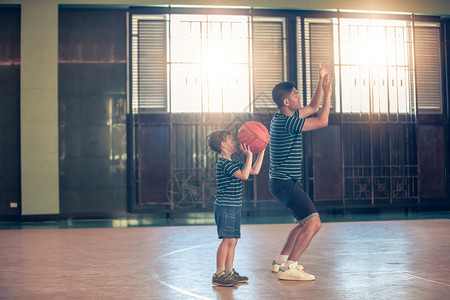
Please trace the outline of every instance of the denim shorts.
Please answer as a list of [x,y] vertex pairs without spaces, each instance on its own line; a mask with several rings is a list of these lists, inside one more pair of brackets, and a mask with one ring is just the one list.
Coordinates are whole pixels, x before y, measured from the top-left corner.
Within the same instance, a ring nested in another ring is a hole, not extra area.
[[319,215],[314,204],[307,193],[303,191],[300,181],[292,180],[287,180],[269,179],[269,189],[273,196],[280,202],[287,207],[298,221],[304,224],[308,220],[315,216],[319,216]]
[[217,227],[218,239],[228,238],[240,238],[241,234],[240,232],[241,218],[241,207],[221,206],[214,204],[214,214],[215,220]]

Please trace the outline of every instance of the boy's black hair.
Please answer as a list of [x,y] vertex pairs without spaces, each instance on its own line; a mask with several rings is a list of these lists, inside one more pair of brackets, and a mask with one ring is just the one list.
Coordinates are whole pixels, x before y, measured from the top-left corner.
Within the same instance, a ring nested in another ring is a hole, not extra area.
[[221,145],[222,142],[226,142],[227,138],[227,136],[232,136],[232,134],[229,130],[225,130],[221,129],[222,130],[217,130],[213,131],[208,135],[207,140],[208,144],[211,149],[212,150],[220,154],[222,152]]
[[295,86],[295,84],[291,82],[282,82],[280,83],[276,84],[272,91],[272,98],[278,108],[281,108],[284,99],[289,98],[290,94]]

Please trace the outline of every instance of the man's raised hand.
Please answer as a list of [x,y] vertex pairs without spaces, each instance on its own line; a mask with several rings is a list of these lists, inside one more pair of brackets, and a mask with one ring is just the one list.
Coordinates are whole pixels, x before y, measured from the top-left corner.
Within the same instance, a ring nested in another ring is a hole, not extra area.
[[330,74],[326,74],[324,78],[322,83],[322,87],[324,91],[325,95],[330,95],[332,92],[332,86],[333,78],[328,75]]
[[328,73],[328,67],[326,62],[322,63],[320,60],[319,65],[319,73],[320,79],[323,79]]

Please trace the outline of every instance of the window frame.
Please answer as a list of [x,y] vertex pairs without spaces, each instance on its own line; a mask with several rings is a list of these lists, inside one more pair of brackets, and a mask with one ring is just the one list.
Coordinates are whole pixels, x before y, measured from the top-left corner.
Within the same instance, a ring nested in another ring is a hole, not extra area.
[[[167,70],[166,91],[166,105],[165,110],[146,110],[141,108],[136,97],[136,87],[135,78],[133,73],[136,66],[136,58],[133,49],[133,16],[143,16],[147,15],[162,19],[163,16],[169,16],[164,22],[170,22],[170,14],[182,14],[187,15],[191,14],[198,15],[233,15],[237,16],[241,15],[249,17],[249,33],[250,39],[254,38],[253,23],[272,22],[278,22],[282,23],[281,30],[281,42],[282,40],[280,69],[282,69],[281,74],[282,78],[274,78],[272,86],[278,82],[287,80],[287,66],[286,25],[286,17],[278,14],[255,13],[247,9],[232,9],[214,10],[207,8],[158,8],[154,9],[148,8],[131,8],[129,14],[129,30],[127,31],[129,35],[129,56],[129,77],[129,113],[136,115],[143,113],[158,114],[185,113],[183,112],[173,112],[171,108],[170,79],[171,81],[169,57],[166,59]],[[230,113],[262,113],[276,109],[275,104],[269,105],[266,103],[265,107],[258,107],[254,98],[255,92],[255,87],[254,66],[255,68],[253,42],[249,42],[249,51],[250,55],[249,60],[249,111],[235,112]],[[168,44],[170,37],[170,27],[168,26],[166,38]],[[200,113],[209,113],[203,110],[203,104]],[[167,51],[170,51],[170,45],[167,45]],[[221,112],[211,112],[214,113],[227,113],[222,110]],[[271,89],[269,94],[271,100]],[[167,58],[171,54],[167,53]],[[185,112],[188,113],[196,113],[194,112]]]
[[[417,16],[413,14],[386,14],[380,13],[374,14],[367,12],[306,12],[303,14],[298,14],[296,23],[297,31],[297,52],[298,56],[297,60],[298,66],[298,87],[303,90],[304,105],[308,104],[315,89],[315,83],[318,78],[312,80],[313,84],[310,83],[312,69],[309,65],[307,49],[308,45],[305,41],[305,20],[318,20],[323,23],[332,23],[332,18],[341,19],[368,19],[381,20],[406,21],[411,23],[410,27],[413,34],[419,25],[429,27],[439,28],[439,32],[436,35],[439,40],[435,43],[442,43],[442,25],[439,17],[427,16]],[[414,119],[416,115],[441,115],[443,112],[443,96],[444,94],[442,81],[444,76],[442,74],[443,70],[442,51],[441,47],[437,47],[435,54],[439,56],[439,69],[435,72],[440,81],[435,83],[440,88],[435,90],[439,98],[439,109],[437,106],[430,110],[426,110],[420,109],[420,104],[427,100],[420,96],[420,82],[417,81],[417,71],[416,39],[414,36],[412,42],[412,51],[410,60],[414,60],[410,66],[412,74],[411,76],[409,102],[410,112],[395,114],[400,115],[404,114],[411,115]],[[343,111],[341,107],[338,112],[333,106],[333,98],[332,103],[331,114],[344,114],[349,115],[353,114],[382,115],[389,115],[389,111],[385,113],[374,112],[372,106],[369,112],[358,112],[352,113]],[[334,84],[336,88],[334,90],[336,97],[342,98],[341,92],[342,88],[339,78],[343,75],[336,71]],[[377,119],[389,119],[389,116],[384,116]],[[341,65],[338,61],[334,65]]]
[[[359,18],[363,19],[367,18],[389,20],[396,20],[413,21],[413,29],[416,24],[433,23],[438,24],[439,30],[439,43],[442,44],[443,34],[443,30],[441,18],[437,16],[419,16],[407,13],[379,13],[348,11],[343,10],[335,12],[331,11],[326,12],[314,11],[292,10],[263,9],[251,8],[225,8],[213,9],[209,7],[177,7],[169,6],[145,8],[141,7],[131,7],[129,10],[129,23],[130,29],[126,32],[130,35],[128,48],[131,53],[131,20],[133,14],[145,14],[149,15],[175,13],[180,14],[214,14],[227,15],[225,14],[265,17],[281,17],[287,20],[298,18],[302,21],[307,18]],[[294,47],[285,42],[286,47],[283,51],[286,56],[283,63],[285,68],[283,80],[287,80],[295,82],[303,88],[303,83],[298,70],[304,62],[300,57],[294,60],[291,58],[299,56],[298,40]],[[445,93],[443,83],[444,74],[442,49],[436,49],[439,56],[440,70],[437,71],[440,79],[439,91],[440,105],[439,109],[433,111],[429,111],[417,109],[421,100],[417,95],[416,55],[414,46],[414,91],[413,89],[415,99],[414,104],[415,115],[436,115],[443,114],[444,105],[443,98]],[[132,94],[131,88],[133,83],[131,73],[131,54],[129,55],[129,97],[131,100]],[[287,24],[285,33],[288,39],[291,37],[292,25]],[[306,103],[307,96],[305,88],[303,91],[303,97]],[[132,103],[129,103],[129,111],[132,112]],[[295,38],[300,38],[296,33]],[[291,70],[295,65],[295,71]],[[171,113],[166,111],[165,113]]]

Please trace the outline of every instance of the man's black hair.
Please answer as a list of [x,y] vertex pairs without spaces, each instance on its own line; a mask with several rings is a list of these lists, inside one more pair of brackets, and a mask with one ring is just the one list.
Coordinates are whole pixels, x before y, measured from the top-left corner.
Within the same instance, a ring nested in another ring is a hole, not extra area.
[[282,108],[283,100],[289,97],[291,93],[293,88],[295,88],[295,84],[291,82],[283,82],[276,84],[272,91],[272,98],[278,108]]

